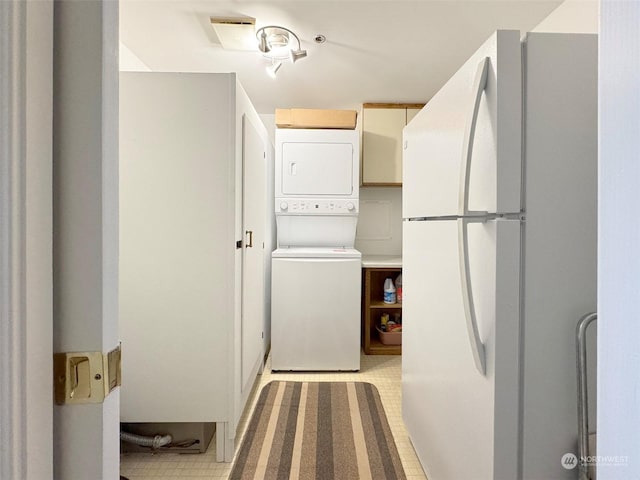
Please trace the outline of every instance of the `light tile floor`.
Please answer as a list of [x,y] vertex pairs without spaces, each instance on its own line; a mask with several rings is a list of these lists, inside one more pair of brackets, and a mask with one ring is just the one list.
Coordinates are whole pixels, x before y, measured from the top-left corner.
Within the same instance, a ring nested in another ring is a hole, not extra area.
[[[239,446],[259,392],[264,385],[273,380],[310,381],[358,381],[369,382],[375,385],[379,391],[403,466],[408,480],[424,480],[426,477],[412,447],[401,416],[401,356],[369,356],[362,354],[361,359],[361,371],[354,373],[271,373],[269,357],[262,375],[258,377],[238,427],[240,438],[235,448]],[[200,454],[184,454],[164,453],[160,454],[138,453],[122,454],[121,459],[121,474],[132,480],[146,480],[152,478],[156,480],[169,480],[199,478],[207,478],[213,480],[228,478],[232,465],[228,463],[216,463],[215,458],[215,437],[206,453]]]

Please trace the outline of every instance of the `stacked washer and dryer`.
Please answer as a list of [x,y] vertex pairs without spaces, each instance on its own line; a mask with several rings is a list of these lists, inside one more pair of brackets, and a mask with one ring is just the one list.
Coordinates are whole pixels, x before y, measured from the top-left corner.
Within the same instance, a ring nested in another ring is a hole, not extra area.
[[361,254],[354,247],[359,207],[359,136],[356,130],[316,129],[276,129],[275,181],[275,210],[277,229],[277,247],[272,257],[272,370],[309,371],[356,371],[360,368]]

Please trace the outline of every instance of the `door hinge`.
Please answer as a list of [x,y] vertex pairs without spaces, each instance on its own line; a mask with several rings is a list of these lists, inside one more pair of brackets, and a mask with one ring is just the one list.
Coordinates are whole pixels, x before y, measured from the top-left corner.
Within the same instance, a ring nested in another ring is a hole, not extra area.
[[265,339],[264,338],[264,332],[261,333],[261,338]]
[[121,384],[121,345],[106,354],[99,352],[82,352],[54,353],[54,394],[56,405],[73,404],[102,403],[109,393]]

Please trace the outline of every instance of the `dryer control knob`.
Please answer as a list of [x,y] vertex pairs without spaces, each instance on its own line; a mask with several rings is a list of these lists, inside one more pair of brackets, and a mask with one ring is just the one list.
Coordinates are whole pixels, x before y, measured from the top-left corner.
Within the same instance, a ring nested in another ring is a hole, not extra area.
[[346,204],[346,206],[349,211],[353,211],[355,209],[355,205],[352,203],[350,202]]
[[288,206],[288,203],[283,201],[283,202],[280,203],[280,210],[285,211],[283,210],[287,210]]

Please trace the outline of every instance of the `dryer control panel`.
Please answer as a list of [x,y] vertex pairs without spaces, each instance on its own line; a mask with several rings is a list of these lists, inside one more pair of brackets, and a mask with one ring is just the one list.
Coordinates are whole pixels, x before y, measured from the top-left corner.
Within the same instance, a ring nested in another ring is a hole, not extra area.
[[275,210],[276,214],[282,214],[323,215],[356,215],[358,212],[358,199],[347,200],[335,199],[319,199],[297,198],[290,198],[282,199],[276,199],[275,206]]

